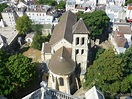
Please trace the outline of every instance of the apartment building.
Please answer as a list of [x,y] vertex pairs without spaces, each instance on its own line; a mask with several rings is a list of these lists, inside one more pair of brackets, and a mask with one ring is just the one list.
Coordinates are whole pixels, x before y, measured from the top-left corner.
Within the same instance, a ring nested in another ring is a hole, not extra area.
[[7,7],[9,8],[6,8],[2,11],[4,12],[1,12],[4,24],[6,25],[4,26],[15,26],[16,25],[16,21],[17,17],[18,17],[16,13],[12,7]]
[[51,14],[47,12],[49,8],[50,7],[48,7],[41,5],[33,5],[29,7],[28,7],[26,12],[25,12],[27,16],[29,16],[30,19],[36,24],[52,24],[54,19],[54,18]]

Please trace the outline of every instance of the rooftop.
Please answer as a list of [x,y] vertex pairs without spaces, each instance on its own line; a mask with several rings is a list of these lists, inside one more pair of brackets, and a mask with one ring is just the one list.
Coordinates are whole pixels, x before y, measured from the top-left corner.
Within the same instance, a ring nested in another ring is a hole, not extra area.
[[117,31],[116,31],[114,35],[114,38],[116,43],[118,47],[123,47],[124,48],[127,41],[124,36],[124,33]]
[[43,29],[51,29],[53,26],[54,25],[48,24],[44,24],[43,27]]
[[0,34],[6,38],[6,42],[7,42],[9,46],[10,44],[18,34],[17,29],[16,31],[15,27],[2,27],[4,28],[0,28]]
[[70,11],[68,11],[64,13],[63,14],[61,17],[60,21],[55,27],[50,40],[50,44],[52,45],[58,42],[59,41],[63,38],[67,40],[68,42],[72,43],[73,38],[72,33],[72,26],[76,23],[77,19],[76,15],[75,15]]
[[59,75],[66,75],[71,73],[74,72],[75,68],[76,67],[74,62],[71,58],[71,54],[68,49],[64,48],[66,47],[61,47],[60,49],[55,52],[52,56],[50,62],[49,60],[49,64],[48,67],[51,72]]
[[118,26],[119,31],[125,34],[132,34],[132,30],[130,26]]
[[32,5],[27,8],[27,12],[44,12],[42,13],[46,12],[47,12],[47,11],[50,7],[51,6],[41,5]]

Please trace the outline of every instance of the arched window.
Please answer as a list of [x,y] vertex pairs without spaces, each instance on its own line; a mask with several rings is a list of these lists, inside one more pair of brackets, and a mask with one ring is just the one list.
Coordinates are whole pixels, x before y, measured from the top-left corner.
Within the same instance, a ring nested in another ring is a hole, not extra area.
[[84,43],[84,38],[85,37],[81,38],[81,45],[85,44]]
[[81,52],[81,54],[84,54],[84,49],[82,49]]
[[77,37],[76,40],[76,45],[80,44],[79,43],[79,37]]
[[64,81],[62,77],[60,77],[59,80],[60,86],[64,86]]
[[76,55],[80,52],[79,51],[77,48],[75,51]]

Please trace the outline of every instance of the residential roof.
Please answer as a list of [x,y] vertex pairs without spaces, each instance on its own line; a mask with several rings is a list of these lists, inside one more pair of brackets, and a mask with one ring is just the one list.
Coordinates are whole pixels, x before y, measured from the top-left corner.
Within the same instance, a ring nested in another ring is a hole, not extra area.
[[128,6],[128,10],[132,10],[132,6]]
[[49,41],[51,45],[55,44],[56,43],[62,39],[63,38],[67,40],[68,42],[72,43],[73,39],[72,32],[72,26],[76,23],[77,19],[76,15],[71,12],[72,11],[68,11],[64,13],[63,14],[61,17],[59,24],[56,25],[52,34],[50,41]]
[[53,25],[49,24],[44,24],[43,27],[43,29],[51,29]]
[[126,42],[127,42],[125,38],[123,33],[121,32],[117,32],[119,31],[115,32],[114,39],[118,47],[125,47]]
[[51,53],[51,45],[48,43],[44,43],[44,53]]
[[16,27],[4,27],[0,28],[0,34],[1,34],[4,39],[5,37],[4,42],[6,42],[9,46],[11,44],[13,40],[17,37],[18,33],[18,31],[14,28]]
[[28,34],[27,34],[25,38],[32,38],[33,40],[34,34],[35,33],[30,33]]
[[132,34],[132,31],[130,26],[118,26],[120,32],[123,32],[125,34]]
[[59,75],[66,75],[71,73],[74,72],[76,66],[74,61],[71,59],[71,55],[68,50],[64,47],[61,47],[60,49],[55,52],[52,56],[50,62],[49,60],[49,64],[48,67],[51,72]]
[[83,19],[81,18],[80,18],[77,23],[73,26],[73,31],[71,32],[76,33],[87,33],[85,34],[90,33],[87,28],[85,24],[84,23]]

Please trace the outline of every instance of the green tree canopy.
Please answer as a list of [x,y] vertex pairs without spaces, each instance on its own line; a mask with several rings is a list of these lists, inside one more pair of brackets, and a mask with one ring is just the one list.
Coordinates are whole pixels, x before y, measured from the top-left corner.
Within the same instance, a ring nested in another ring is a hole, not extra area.
[[37,34],[36,33],[33,39],[32,46],[35,50],[36,49],[41,50],[42,46],[42,43],[47,42],[48,42],[51,36],[50,33],[48,36],[44,36]]
[[30,30],[32,25],[32,21],[30,20],[28,16],[24,15],[23,16],[18,18],[16,22],[16,28],[19,32],[19,34],[24,34]]
[[66,2],[64,1],[60,1],[57,7],[59,8],[57,9],[65,9]]
[[29,81],[33,80],[35,73],[36,73],[35,68],[35,64],[30,62],[32,62],[32,60],[31,59],[26,57],[21,54],[9,55],[8,53],[1,51],[0,52],[0,60],[2,64],[0,64],[0,83],[1,81],[0,88],[0,94],[3,95],[8,95],[14,91],[21,87],[22,88],[28,85]]
[[33,24],[31,28],[32,28],[32,31],[38,34],[42,35],[42,31],[43,25],[39,24]]
[[123,53],[118,56],[123,59],[123,63],[125,64],[125,73],[123,73],[127,75],[132,74],[132,46],[126,50],[124,54]]
[[84,84],[84,88],[90,88],[94,85],[95,85],[104,92],[111,93],[113,95],[121,91],[120,89],[121,85],[120,82],[123,81],[123,76],[124,64],[122,64],[122,59],[121,59],[115,55],[114,51],[111,49],[112,50],[107,50],[102,54],[100,55],[98,59],[94,61],[93,65],[90,66],[86,75],[86,80]]
[[104,33],[105,33],[106,29],[107,29],[109,22],[110,19],[109,18],[104,11],[100,10],[98,10],[91,13],[87,13],[79,12],[77,14],[78,18],[83,18],[84,21],[91,33],[92,38],[95,39],[97,38]]
[[126,0],[125,5],[131,4],[132,2],[132,0]]
[[36,3],[38,4],[42,4],[47,5],[47,4],[52,6],[56,6],[57,4],[58,3],[54,0],[40,0]]

